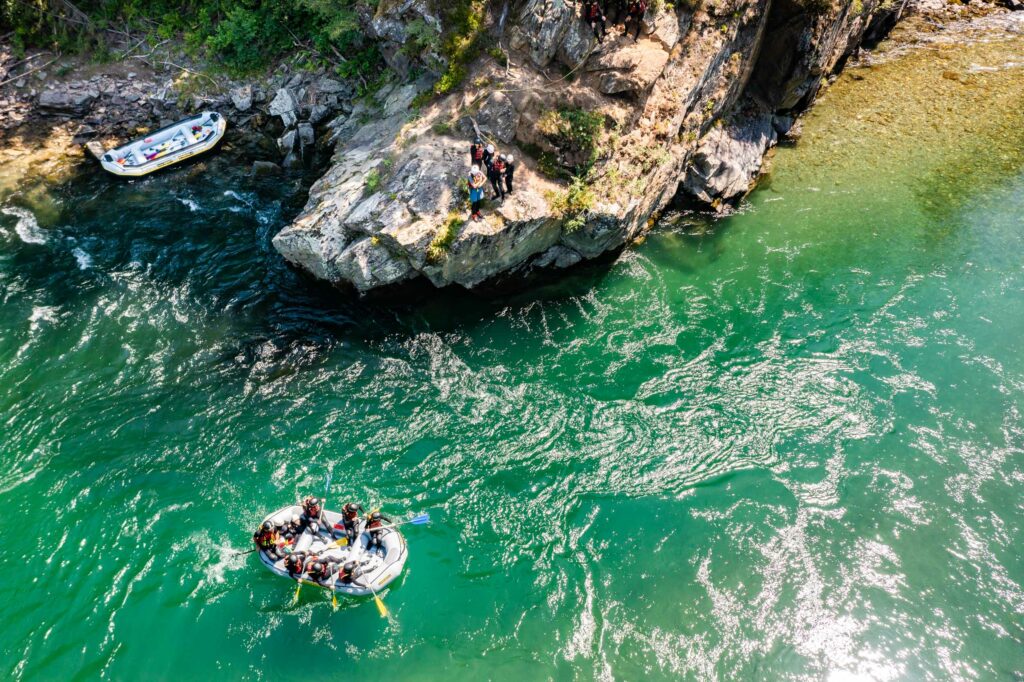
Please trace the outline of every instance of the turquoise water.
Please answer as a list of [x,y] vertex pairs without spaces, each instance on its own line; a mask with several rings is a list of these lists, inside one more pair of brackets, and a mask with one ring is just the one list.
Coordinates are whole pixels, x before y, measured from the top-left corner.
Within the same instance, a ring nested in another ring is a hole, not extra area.
[[[3,676],[24,679],[296,678],[300,675],[373,679],[1013,679],[1024,671],[1024,352],[1024,174],[1020,69],[981,73],[974,101],[900,82],[920,64],[911,59],[837,84],[807,121],[803,143],[777,153],[773,175],[741,214],[721,221],[679,216],[609,264],[587,265],[522,293],[489,298],[444,291],[409,303],[366,303],[313,285],[284,266],[269,241],[302,201],[291,184],[230,175],[230,155],[129,185],[84,172],[42,181],[7,167],[0,222],[0,527],[8,547],[0,556],[0,583],[10,608],[0,627]],[[326,594],[308,587],[293,606],[293,588],[250,557],[237,557],[263,513],[323,488],[327,471],[334,473],[329,507],[354,498],[399,516],[430,510],[433,525],[408,530],[411,556],[405,576],[384,595],[392,616],[382,620],[369,600],[348,600],[334,613]],[[990,122],[963,136],[921,124],[923,102]],[[853,118],[852,109],[879,107],[890,106],[879,120]],[[959,48],[965,66],[993,55],[978,48]],[[886,87],[898,87],[908,101],[885,99]]]

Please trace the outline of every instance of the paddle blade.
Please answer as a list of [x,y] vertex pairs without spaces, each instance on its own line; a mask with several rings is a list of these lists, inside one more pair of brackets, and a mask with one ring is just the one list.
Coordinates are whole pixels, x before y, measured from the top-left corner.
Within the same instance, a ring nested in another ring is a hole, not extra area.
[[333,594],[332,595],[332,609],[336,612],[338,608],[338,604],[337,593],[336,592],[332,590]]
[[422,525],[430,522],[429,513],[424,513],[410,519],[409,523],[416,525]]
[[293,605],[298,603],[301,588],[302,584],[301,581],[299,581],[296,588],[293,599]]
[[382,600],[378,595],[374,595],[374,600],[381,617],[385,619],[388,615],[388,611]]

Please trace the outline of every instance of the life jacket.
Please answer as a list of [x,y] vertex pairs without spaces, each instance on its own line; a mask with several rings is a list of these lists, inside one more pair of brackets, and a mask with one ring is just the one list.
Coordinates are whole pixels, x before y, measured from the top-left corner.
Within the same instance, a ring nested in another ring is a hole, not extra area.
[[643,0],[639,0],[631,4],[630,13],[635,15],[639,17],[645,14],[647,9],[646,4]]
[[301,574],[303,571],[304,563],[302,555],[291,554],[285,561],[285,567],[291,574]]
[[492,167],[495,173],[495,174],[499,174],[505,170],[506,165],[504,161],[500,159],[496,159]]
[[485,148],[481,145],[473,145],[471,149],[471,156],[475,161],[479,161],[483,159]]
[[600,19],[601,15],[600,8],[596,2],[589,3],[587,10],[587,18],[590,20],[596,20]]
[[271,549],[275,547],[277,543],[277,532],[273,530],[266,531],[262,530],[257,534],[256,541],[257,546],[263,549]]

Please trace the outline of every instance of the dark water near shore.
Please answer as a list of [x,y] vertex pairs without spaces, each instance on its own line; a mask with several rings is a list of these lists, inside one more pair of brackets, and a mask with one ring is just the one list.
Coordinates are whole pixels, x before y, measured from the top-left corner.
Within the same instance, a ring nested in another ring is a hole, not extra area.
[[[0,630],[3,676],[18,679],[123,679],[348,677],[412,679],[1012,679],[1024,672],[1024,352],[1024,67],[1020,40],[943,48],[840,79],[807,120],[801,145],[779,151],[771,178],[740,215],[715,223],[689,215],[667,223],[611,264],[587,265],[528,292],[489,299],[447,291],[407,305],[364,303],[311,285],[284,266],[269,241],[296,208],[291,184],[231,174],[227,156],[128,185],[89,173],[43,181],[10,162],[0,169],[0,473],[0,583],[10,605]],[[235,558],[261,514],[322,486],[333,470],[332,501],[354,497],[399,516],[430,510],[435,523],[408,531],[411,553],[406,576],[385,595],[393,617],[383,621],[367,601],[348,601],[334,614],[325,595],[308,588],[293,607],[291,587],[247,557]]]

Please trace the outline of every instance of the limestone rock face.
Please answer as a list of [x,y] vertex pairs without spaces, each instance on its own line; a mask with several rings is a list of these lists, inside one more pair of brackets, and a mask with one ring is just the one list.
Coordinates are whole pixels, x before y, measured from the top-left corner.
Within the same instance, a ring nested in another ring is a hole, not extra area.
[[[695,7],[688,3],[664,4],[647,12],[638,42],[614,26],[599,46],[579,14],[581,3],[564,0],[511,0],[507,24],[499,31],[511,61],[507,67],[488,53],[469,66],[463,87],[413,113],[415,86],[391,87],[327,125],[326,138],[336,146],[331,168],[312,188],[305,210],[272,241],[288,261],[322,279],[363,292],[420,277],[439,287],[455,284],[471,288],[500,275],[545,267],[565,267],[623,246],[642,234],[680,191],[714,205],[741,199],[759,174],[765,154],[793,124],[794,116],[814,98],[823,80],[859,46],[865,35],[899,16],[904,4],[863,0],[857,13],[843,0],[824,10],[811,12],[799,0],[718,0]],[[488,183],[483,220],[470,221],[465,187],[469,141],[478,132],[516,160],[515,192],[500,203]],[[430,0],[380,0],[369,31],[394,49],[409,38],[411,20],[435,27]],[[551,179],[552,163],[562,164],[562,172],[585,174],[581,198],[564,178]],[[282,88],[270,106],[283,120],[295,97]],[[296,129],[290,150],[302,150],[309,131]],[[593,149],[580,142],[580,135],[593,138]]]
[[[439,34],[442,30],[441,21],[429,0],[381,0],[367,27],[368,32],[371,36],[381,41],[381,53],[390,67],[403,76],[407,74],[412,64],[407,54],[401,49],[410,39],[410,26],[424,27]],[[420,55],[426,66],[438,69],[444,65],[444,59],[437,53]]]
[[589,62],[586,67],[588,71],[602,73],[597,87],[603,94],[615,94],[627,92],[639,92],[651,86],[664,70],[669,58],[669,54],[660,43],[644,39],[642,43],[628,45],[616,51],[603,54]]
[[527,0],[521,12],[515,41],[523,45],[534,65],[538,67],[545,67],[552,61],[564,41],[564,37],[572,23],[580,23],[575,7],[562,0]]
[[778,140],[770,114],[735,120],[726,125],[714,127],[701,141],[693,155],[684,183],[685,189],[704,202],[710,203],[717,199],[730,200],[746,194],[760,169],[765,152]]

